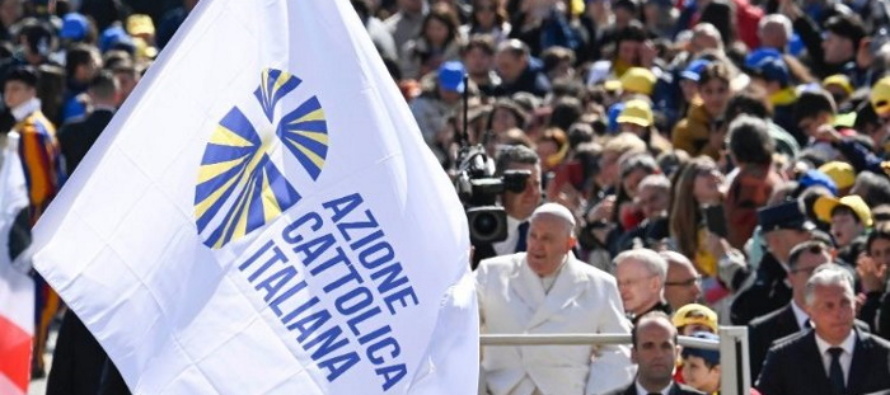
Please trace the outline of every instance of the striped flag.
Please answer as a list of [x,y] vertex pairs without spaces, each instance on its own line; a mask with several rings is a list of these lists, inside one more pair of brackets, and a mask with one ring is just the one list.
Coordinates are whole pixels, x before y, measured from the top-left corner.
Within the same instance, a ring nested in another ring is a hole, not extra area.
[[[29,276],[13,266],[7,243],[0,243],[0,394],[18,395],[27,393],[30,376],[31,356],[34,331],[34,282]],[[17,153],[19,135],[13,132],[8,135],[8,144],[3,150],[3,161],[0,167],[0,240],[9,240],[9,233],[17,213],[28,206],[27,189],[20,159]]]

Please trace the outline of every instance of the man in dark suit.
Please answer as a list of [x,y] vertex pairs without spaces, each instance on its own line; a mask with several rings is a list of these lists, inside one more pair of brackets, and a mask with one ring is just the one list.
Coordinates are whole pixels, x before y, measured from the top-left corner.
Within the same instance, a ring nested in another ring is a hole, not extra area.
[[113,117],[119,93],[119,87],[112,73],[107,71],[102,71],[89,82],[88,93],[92,106],[92,112],[83,119],[65,125],[58,134],[62,153],[66,161],[68,173],[71,174],[81,161]]
[[739,280],[733,279],[733,284],[742,284],[747,275],[755,276],[753,283],[739,292],[731,307],[731,322],[736,325],[747,325],[754,319],[784,307],[791,300],[792,292],[786,281],[788,274],[785,268],[792,248],[799,244],[812,239],[815,225],[809,221],[797,202],[786,202],[758,210],[758,220],[768,251],[763,257],[755,273],[748,273],[747,269],[739,271],[734,277],[739,277]]
[[631,355],[633,362],[637,363],[638,367],[636,381],[623,391],[616,392],[612,395],[703,395],[703,393],[675,382],[673,378],[674,365],[679,355],[678,338],[678,332],[667,315],[659,311],[654,311],[641,316],[632,331],[632,340],[633,346]]
[[[106,381],[103,377],[105,370],[111,370],[116,374],[116,370],[103,349],[79,318],[69,309],[66,313],[59,331],[59,335],[54,355],[54,362],[48,378],[47,391],[48,395],[61,394],[67,395],[107,393],[125,393],[120,391],[108,392],[99,391]],[[110,72],[102,71],[89,84],[88,93],[91,99],[93,110],[85,119],[69,124],[62,128],[58,136],[63,154],[66,158],[69,172],[73,171],[110,121],[114,113],[118,90],[114,77]]]
[[791,284],[793,296],[791,302],[782,308],[752,321],[749,328],[750,371],[753,378],[758,378],[765,356],[773,342],[798,332],[803,329],[811,328],[808,315],[804,309],[805,303],[804,292],[806,284],[817,267],[831,262],[831,257],[827,246],[819,241],[810,241],[797,245],[792,250],[788,260],[789,269],[788,280]]
[[769,351],[756,388],[764,395],[830,394],[834,395],[870,393],[890,388],[890,342],[854,328],[856,298],[853,289],[853,276],[847,271],[834,263],[819,268],[806,284],[805,292],[806,308],[814,327],[812,331],[802,332],[795,337],[776,346]]

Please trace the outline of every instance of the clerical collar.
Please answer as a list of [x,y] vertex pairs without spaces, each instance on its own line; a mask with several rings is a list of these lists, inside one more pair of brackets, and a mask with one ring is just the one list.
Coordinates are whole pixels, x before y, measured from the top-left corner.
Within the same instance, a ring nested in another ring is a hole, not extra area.
[[35,97],[11,109],[11,113],[17,122],[20,122],[33,113],[41,108],[41,104],[40,100]]

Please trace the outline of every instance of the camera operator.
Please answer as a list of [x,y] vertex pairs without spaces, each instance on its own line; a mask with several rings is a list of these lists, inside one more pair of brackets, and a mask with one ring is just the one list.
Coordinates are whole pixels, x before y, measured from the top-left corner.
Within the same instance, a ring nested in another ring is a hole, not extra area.
[[502,177],[505,172],[513,170],[527,171],[532,172],[525,183],[525,189],[518,193],[505,190],[501,195],[501,203],[507,215],[507,236],[505,240],[487,245],[477,245],[474,260],[477,261],[490,257],[526,251],[526,237],[529,225],[528,220],[534,210],[540,205],[542,198],[540,161],[535,151],[524,146],[507,146],[500,150],[496,159],[496,177]]

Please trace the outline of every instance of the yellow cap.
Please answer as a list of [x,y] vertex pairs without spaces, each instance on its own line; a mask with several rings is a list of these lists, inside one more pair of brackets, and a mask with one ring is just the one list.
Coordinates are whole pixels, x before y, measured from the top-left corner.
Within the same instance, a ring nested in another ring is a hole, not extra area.
[[854,91],[853,87],[848,77],[844,75],[840,74],[836,74],[825,78],[822,82],[823,87],[827,87],[833,85],[841,87],[849,96]]
[[870,101],[876,113],[880,116],[885,116],[890,115],[890,77],[885,77],[876,82],[872,88],[870,96]]
[[852,187],[855,182],[856,174],[852,166],[848,163],[837,161],[832,161],[824,164],[817,169],[830,177],[835,183],[838,189],[840,190]]
[[620,124],[625,123],[629,123],[644,127],[650,127],[654,122],[654,116],[650,104],[644,100],[634,99],[626,102],[624,108],[618,116],[617,121]]
[[155,28],[151,19],[148,15],[142,14],[133,14],[126,19],[126,29],[129,34],[134,36],[143,34],[148,35],[155,35]]
[[622,85],[621,81],[613,79],[609,79],[611,80],[606,80],[603,85],[605,90],[612,92],[618,91],[622,89]]
[[622,87],[625,92],[629,92],[647,95],[652,93],[656,80],[656,76],[648,69],[640,67],[634,67],[629,69],[622,75],[620,79]]
[[716,313],[711,309],[704,305],[692,303],[694,304],[688,304],[678,309],[674,314],[672,318],[673,325],[677,328],[681,328],[689,325],[696,324],[702,325],[708,327],[713,333],[717,333],[718,329],[718,318]]
[[832,212],[839,206],[843,206],[849,208],[859,219],[862,224],[867,227],[871,227],[873,223],[871,211],[866,202],[859,195],[849,195],[839,199],[828,196],[820,196],[814,203],[813,209],[819,220],[827,223],[831,223]]

